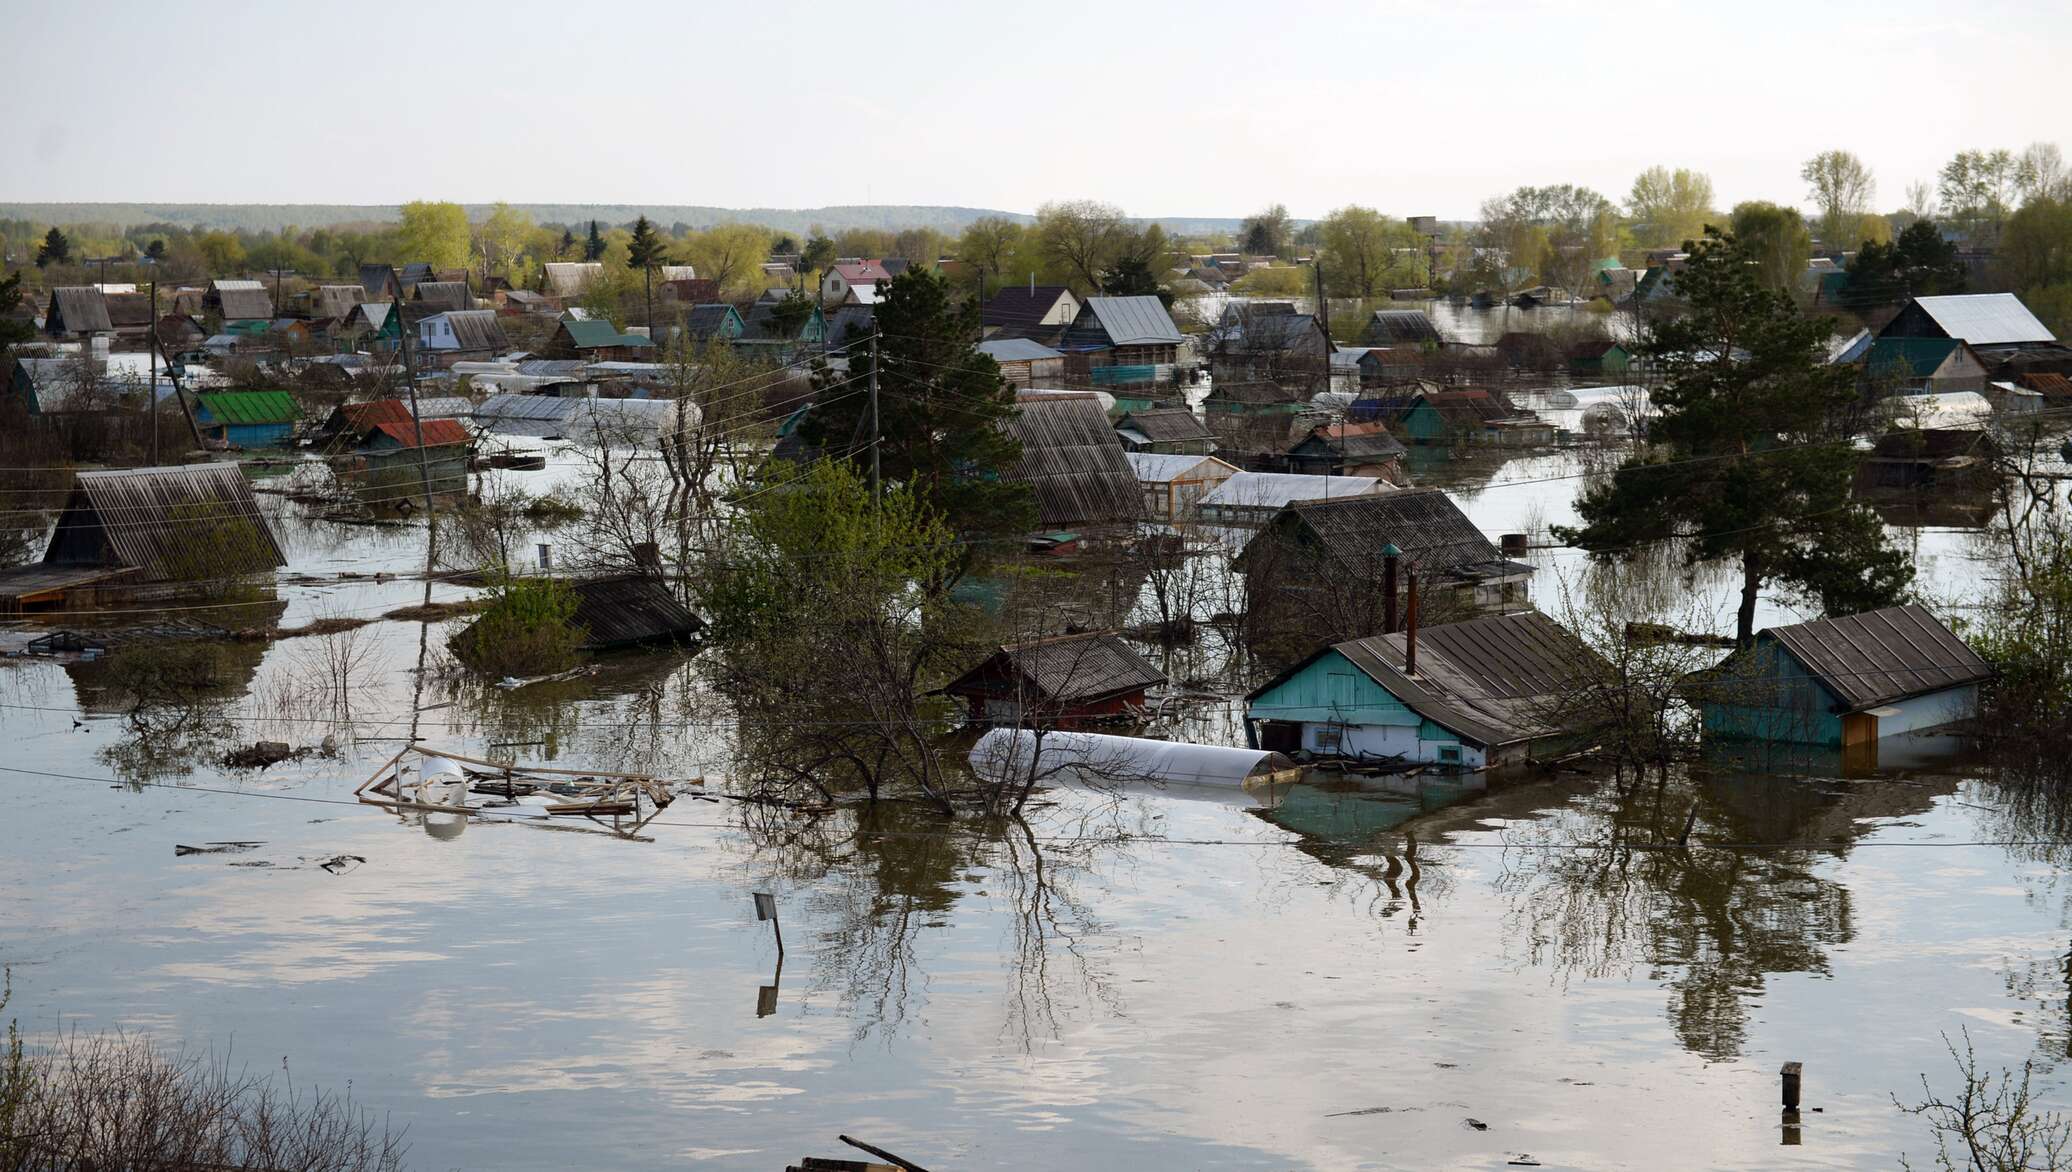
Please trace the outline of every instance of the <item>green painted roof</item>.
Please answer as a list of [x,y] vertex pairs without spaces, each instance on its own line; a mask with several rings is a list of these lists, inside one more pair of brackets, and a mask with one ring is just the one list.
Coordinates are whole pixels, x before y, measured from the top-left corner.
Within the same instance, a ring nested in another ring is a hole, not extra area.
[[636,335],[623,335],[607,321],[577,321],[570,320],[562,323],[574,345],[579,348],[597,348],[627,346],[643,347],[653,345],[650,339]]
[[1895,338],[1878,338],[1873,342],[1867,356],[1868,369],[1874,374],[1900,367],[1911,377],[1926,377],[1932,375],[1963,344],[1959,340],[1948,338]]
[[291,423],[302,417],[299,405],[291,393],[283,390],[210,392],[199,394],[196,399],[214,422],[232,424],[260,424]]

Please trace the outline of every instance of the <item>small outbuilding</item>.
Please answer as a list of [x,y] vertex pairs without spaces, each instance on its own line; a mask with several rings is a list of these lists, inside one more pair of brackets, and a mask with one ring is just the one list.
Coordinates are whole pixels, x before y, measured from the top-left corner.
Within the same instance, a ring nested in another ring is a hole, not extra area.
[[284,390],[205,391],[195,396],[194,423],[205,437],[236,447],[250,449],[277,446],[289,440],[302,416],[300,405],[291,392]]
[[1147,518],[1162,522],[1187,522],[1197,519],[1202,499],[1240,471],[1236,466],[1211,456],[1202,455],[1129,452],[1126,457],[1142,488]]
[[1166,676],[1115,633],[1096,632],[1061,636],[1004,646],[942,689],[943,693],[966,703],[972,722],[1066,727],[1125,713],[1129,708],[1142,708],[1148,688],[1166,683]]
[[1005,479],[1030,485],[1044,528],[1120,525],[1141,520],[1142,491],[1098,397],[1089,393],[1046,393],[1018,396],[1016,411],[1003,425],[1022,447],[1014,468],[1003,473]]
[[584,632],[582,649],[595,651],[664,644],[682,644],[694,640],[706,624],[685,606],[663,580],[649,575],[633,574],[569,582],[578,603],[570,623]]
[[1193,409],[1184,406],[1142,408],[1128,413],[1115,423],[1115,430],[1129,452],[1207,455],[1216,451],[1215,436]]
[[1702,710],[1706,735],[1856,750],[1886,737],[1941,728],[1977,718],[1980,686],[1992,676],[1991,667],[1948,628],[1916,603],[1761,630],[1752,644],[1694,680],[1689,693]]
[[1369,476],[1382,478],[1394,483],[1403,480],[1402,461],[1408,452],[1380,422],[1339,422],[1317,427],[1289,449],[1287,466],[1292,473],[1332,476]]

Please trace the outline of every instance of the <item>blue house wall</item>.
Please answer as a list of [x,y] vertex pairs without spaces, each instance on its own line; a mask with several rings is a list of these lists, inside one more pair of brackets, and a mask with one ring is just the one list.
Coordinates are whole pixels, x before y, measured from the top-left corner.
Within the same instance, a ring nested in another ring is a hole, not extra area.
[[[1292,722],[1302,725],[1302,748],[1313,752],[1376,756],[1401,756],[1421,760],[1439,760],[1441,745],[1462,751],[1457,763],[1473,766],[1482,763],[1479,750],[1462,744],[1462,737],[1416,713],[1335,649],[1316,658],[1290,677],[1254,698],[1246,712],[1248,721]],[[1320,742],[1318,733],[1337,737],[1336,743]]]

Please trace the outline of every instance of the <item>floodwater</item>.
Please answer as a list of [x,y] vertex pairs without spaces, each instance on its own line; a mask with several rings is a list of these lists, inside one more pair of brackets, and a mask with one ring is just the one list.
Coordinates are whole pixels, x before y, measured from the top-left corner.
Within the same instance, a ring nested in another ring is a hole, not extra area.
[[[2036,1061],[2042,1102],[2066,1104],[2068,897],[2060,832],[2021,819],[1951,738],[1892,747],[1871,777],[1812,759],[1781,775],[1713,768],[1619,793],[1608,778],[1572,775],[1525,784],[1315,778],[1278,792],[1055,790],[1022,824],[953,827],[901,807],[802,825],[725,802],[680,799],[639,841],[482,820],[458,835],[354,803],[350,792],[412,734],[454,750],[725,782],[732,730],[725,706],[680,653],[616,658],[595,678],[510,692],[411,671],[457,624],[367,626],[348,695],[322,691],[325,636],[253,646],[216,699],[177,724],[136,728],[96,664],[0,663],[6,811],[0,943],[25,1031],[119,1027],[341,1089],[409,1131],[415,1168],[777,1169],[806,1155],[843,1156],[846,1132],[933,1168],[1491,1168],[1527,1156],[1544,1168],[1885,1168],[1932,1152],[1932,1137],[1890,1099],[1957,1086],[1942,1037],[1968,1034],[1985,1066]],[[420,565],[422,530],[335,525],[271,499],[302,584],[281,586],[287,624],[421,602],[422,582],[339,577]],[[1524,454],[1436,468],[1487,532],[1534,531],[1567,518],[1577,455]],[[242,774],[209,763],[227,745],[264,738],[311,746],[331,734],[339,753]],[[1921,531],[1929,579],[1956,592],[1977,572],[1967,534]],[[1777,1069],[1804,1061],[1807,1111],[1790,1147],[1779,1120]],[[1211,703],[1188,718],[1203,735],[1239,736],[1230,705]],[[1534,591],[1553,610],[1567,551],[1545,550]],[[785,953],[752,911],[756,891],[777,896]],[[259,841],[242,853],[175,856],[174,845]],[[1664,849],[1696,805],[1690,851]],[[315,864],[343,854],[367,860],[334,874]]]

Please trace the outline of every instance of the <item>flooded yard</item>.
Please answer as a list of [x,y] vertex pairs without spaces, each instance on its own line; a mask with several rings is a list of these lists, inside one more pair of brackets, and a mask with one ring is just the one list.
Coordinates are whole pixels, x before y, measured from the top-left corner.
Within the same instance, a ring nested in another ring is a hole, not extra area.
[[[2072,1034],[2062,836],[2023,817],[1954,738],[1923,740],[1866,777],[1817,758],[1775,775],[1715,766],[1621,787],[1597,773],[1490,784],[1440,776],[1387,780],[1322,775],[1257,793],[1181,787],[1046,791],[1021,820],[947,822],[902,803],[810,819],[726,800],[734,718],[681,651],[609,656],[595,676],[512,690],[416,670],[464,620],[378,621],[353,633],[354,676],[342,695],[317,689],[342,635],[239,645],[230,680],[175,721],[139,726],[104,665],[9,659],[0,670],[7,826],[0,944],[25,1032],[122,1028],[340,1090],[409,1131],[411,1166],[778,1169],[854,1135],[932,1168],[1667,1168],[1872,1168],[1933,1158],[1929,1129],[1892,1103],[1958,1087],[1944,1040],[1969,1038],[1985,1068],[2036,1062],[2040,1099],[2063,1106]],[[683,796],[634,840],[482,817],[456,829],[358,804],[352,791],[411,736],[461,753],[704,780],[712,800]],[[282,625],[380,615],[425,601],[422,528],[336,525],[269,498],[291,566],[278,589]],[[1453,492],[1485,533],[1532,532],[1572,519],[1578,455],[1477,456],[1416,472]],[[1913,531],[1926,590],[1955,602],[1977,587],[1983,557],[1963,530]],[[1535,548],[1534,601],[1556,614],[1582,555]],[[264,739],[314,747],[334,749],[252,772],[217,765],[226,749]],[[1201,701],[1186,719],[1202,739],[1241,742],[1237,701]],[[1778,1069],[1804,1062],[1806,1112],[1796,1133],[1780,1128]],[[785,952],[752,906],[756,891],[775,895]],[[1211,637],[1191,667],[1233,684]],[[1726,585],[1700,577],[1702,605],[1731,606]],[[1799,617],[1766,601],[1763,623]],[[471,593],[439,582],[434,602]]]

